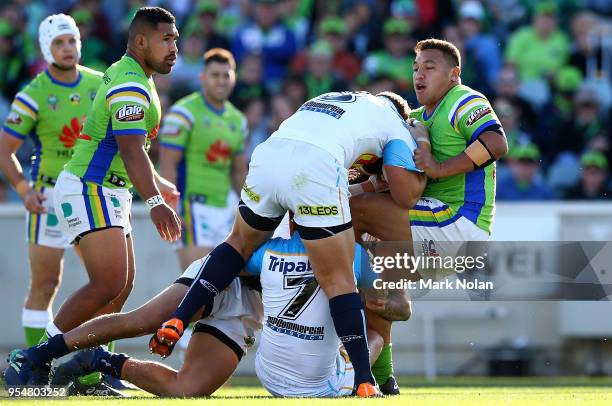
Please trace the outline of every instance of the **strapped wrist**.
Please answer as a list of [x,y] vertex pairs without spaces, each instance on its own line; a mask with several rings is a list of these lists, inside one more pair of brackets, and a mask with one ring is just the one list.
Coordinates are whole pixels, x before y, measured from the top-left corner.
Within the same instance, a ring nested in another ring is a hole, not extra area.
[[159,194],[151,197],[145,200],[145,204],[149,211],[155,207],[165,204],[163,197]]

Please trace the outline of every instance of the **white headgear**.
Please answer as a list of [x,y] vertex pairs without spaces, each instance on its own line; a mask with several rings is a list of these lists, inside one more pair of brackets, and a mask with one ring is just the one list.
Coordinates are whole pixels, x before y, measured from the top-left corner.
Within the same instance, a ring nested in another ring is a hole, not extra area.
[[77,42],[77,49],[78,55],[77,59],[80,59],[81,51],[81,46],[80,33],[76,24],[73,18],[64,14],[56,14],[46,17],[41,23],[39,27],[39,45],[44,58],[48,64],[53,64],[55,61],[51,52],[51,45],[53,40],[60,35],[69,34],[74,35]]

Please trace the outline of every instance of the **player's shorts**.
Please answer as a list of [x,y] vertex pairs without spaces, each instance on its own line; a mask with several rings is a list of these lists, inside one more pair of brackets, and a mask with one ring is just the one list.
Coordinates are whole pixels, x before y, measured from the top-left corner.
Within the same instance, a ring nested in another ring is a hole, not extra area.
[[300,226],[316,228],[324,228],[345,225],[351,221],[348,186],[348,171],[328,152],[311,144],[295,140],[279,138],[272,138],[257,146],[250,161],[249,170],[240,198],[248,208],[257,215],[270,219],[282,217],[288,209],[295,213],[295,222]]
[[[453,215],[448,206],[439,200],[432,198],[426,197],[420,199],[410,212],[411,228],[415,256],[453,258],[459,256],[466,247],[464,243],[472,241],[486,241],[490,238],[488,233],[466,218],[459,215]],[[428,267],[431,269],[418,269],[423,278],[430,278],[436,280],[452,275],[456,272],[450,268],[438,267]]]
[[[295,380],[290,377],[280,375],[274,367],[274,364],[265,360],[258,351],[255,363],[256,373],[261,383],[273,396],[282,397],[336,397],[347,396],[352,393],[354,384],[354,370],[348,356],[342,347],[339,351],[335,361],[335,367],[328,378],[317,385],[313,384],[306,387],[298,385]],[[296,374],[300,372],[299,365],[294,366]]]
[[[262,329],[263,311],[261,288],[256,277],[238,277],[228,287],[213,299],[213,305],[206,307],[202,318],[195,324],[193,332],[204,332],[214,336],[229,347],[241,359],[246,353],[248,348],[254,344],[255,338],[254,331]],[[203,258],[193,262],[175,282],[189,286],[197,276],[203,264]]]
[[54,191],[54,187],[42,185],[36,188],[47,198],[42,202],[42,206],[46,209],[46,213],[36,213],[26,212],[26,241],[33,244],[54,248],[61,249],[70,247],[70,242],[60,226],[58,218],[55,212],[53,200]]
[[128,189],[112,189],[89,182],[84,182],[77,176],[63,170],[59,176],[54,191],[54,203],[61,228],[70,243],[76,243],[81,236],[95,230],[113,227],[122,227],[126,236],[131,233],[130,215],[132,196]]
[[228,195],[228,204],[224,207],[217,207],[208,205],[202,202],[199,196],[191,196],[185,199],[182,203],[180,214],[183,220],[182,239],[174,244],[174,249],[181,249],[189,246],[208,247],[214,247],[220,244],[227,236],[231,231],[235,216],[238,201],[236,196],[233,192]]

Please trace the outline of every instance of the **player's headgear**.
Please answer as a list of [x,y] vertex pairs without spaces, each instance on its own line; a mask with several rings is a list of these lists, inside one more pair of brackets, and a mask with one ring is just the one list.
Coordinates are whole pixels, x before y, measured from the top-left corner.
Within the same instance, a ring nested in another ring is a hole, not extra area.
[[39,27],[39,45],[44,58],[48,64],[53,64],[55,61],[51,52],[51,45],[53,40],[60,35],[69,34],[74,35],[77,43],[77,50],[78,54],[77,59],[80,59],[81,51],[81,46],[80,33],[76,24],[73,18],[64,14],[56,14],[49,16],[42,21]]

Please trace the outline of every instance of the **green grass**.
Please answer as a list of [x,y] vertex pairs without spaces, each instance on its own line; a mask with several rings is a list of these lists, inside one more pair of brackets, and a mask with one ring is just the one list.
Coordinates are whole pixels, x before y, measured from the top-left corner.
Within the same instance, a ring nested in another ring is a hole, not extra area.
[[[145,392],[133,391],[128,393],[134,398],[125,400],[76,397],[68,399],[71,406],[84,405],[91,406],[116,404],[130,406],[150,405],[157,406],[195,405],[200,403],[244,406],[273,404],[280,405],[305,405],[313,406],[326,404],[341,405],[393,405],[404,404],[412,406],[425,406],[442,405],[463,406],[518,405],[522,406],[543,405],[555,406],[572,405],[612,405],[612,378],[577,378],[573,377],[555,378],[492,378],[482,377],[441,378],[435,381],[428,381],[422,378],[400,378],[402,396],[379,399],[357,399],[353,398],[335,399],[273,399],[259,384],[255,378],[245,377],[232,378],[231,385],[220,389],[212,399],[183,399],[153,398]],[[33,400],[20,400],[19,406],[41,405],[40,399]],[[67,399],[57,400],[45,400],[44,404],[64,404]],[[0,404],[6,404],[6,398],[0,398]],[[5,397],[6,393],[2,388],[0,397]]]

